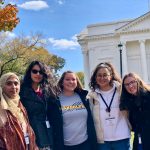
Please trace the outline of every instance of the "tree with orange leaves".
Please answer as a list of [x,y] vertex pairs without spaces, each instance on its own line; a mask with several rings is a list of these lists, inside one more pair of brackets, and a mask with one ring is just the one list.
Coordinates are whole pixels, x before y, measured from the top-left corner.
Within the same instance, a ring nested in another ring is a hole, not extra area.
[[1,6],[5,3],[4,2],[3,0],[0,0],[0,31],[12,31],[16,26],[19,22],[19,18],[17,18],[18,9],[16,5],[8,4],[4,7]]

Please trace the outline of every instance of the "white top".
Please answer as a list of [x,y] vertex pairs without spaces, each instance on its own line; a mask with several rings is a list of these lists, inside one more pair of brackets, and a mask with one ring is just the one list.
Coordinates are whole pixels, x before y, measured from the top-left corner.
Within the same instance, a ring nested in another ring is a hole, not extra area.
[[[97,95],[99,95],[100,111],[100,117],[102,125],[102,126],[104,133],[104,141],[114,141],[123,139],[130,138],[130,130],[128,126],[127,122],[124,116],[120,113],[119,104],[119,94],[117,90],[116,90],[111,107],[111,109],[110,113],[106,112],[106,108],[107,108],[105,104],[100,96],[100,94]],[[108,106],[109,106],[111,100],[115,89],[115,85],[114,84],[113,88],[108,91],[103,91],[96,89],[97,94],[98,93],[101,93]]]

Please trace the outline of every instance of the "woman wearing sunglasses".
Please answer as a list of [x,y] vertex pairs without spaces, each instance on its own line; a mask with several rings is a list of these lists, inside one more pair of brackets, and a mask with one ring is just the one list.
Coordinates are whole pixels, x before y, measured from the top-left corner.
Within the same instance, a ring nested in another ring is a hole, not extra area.
[[50,96],[54,96],[55,98],[55,95],[51,87],[53,86],[49,83],[48,82],[48,77],[47,70],[46,66],[42,63],[38,61],[33,61],[29,66],[26,71],[23,82],[21,88],[20,96],[23,104],[25,107],[27,111],[30,123],[35,133],[36,137],[36,142],[40,150],[50,150],[51,148],[52,143],[51,130],[50,123],[47,117],[47,106]]
[[128,73],[130,74],[125,75],[123,79],[122,86],[121,102],[120,107],[121,110],[127,110],[129,113],[129,120],[132,126],[132,130],[134,131],[134,135],[133,150],[149,150],[150,148],[149,136],[150,134],[150,86],[146,85],[144,82],[137,74],[133,73]]

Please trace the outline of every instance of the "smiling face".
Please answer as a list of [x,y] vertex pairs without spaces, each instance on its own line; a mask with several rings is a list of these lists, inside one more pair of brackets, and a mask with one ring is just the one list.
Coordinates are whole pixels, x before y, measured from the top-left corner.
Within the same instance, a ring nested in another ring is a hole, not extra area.
[[42,81],[43,77],[43,75],[39,66],[40,65],[36,65],[32,67],[34,68],[31,69],[31,76],[32,82],[38,84]]
[[20,82],[18,81],[19,80],[14,77],[10,77],[10,79],[9,77],[4,85],[3,89],[3,93],[5,93],[7,97],[8,96],[10,98],[16,98],[14,97],[18,96],[20,89]]
[[101,68],[97,71],[96,78],[96,82],[101,90],[104,90],[109,88],[110,87],[111,75],[110,70],[109,72],[108,68],[104,67],[106,68]]
[[77,86],[77,79],[75,74],[73,73],[66,73],[64,77],[63,84],[63,91],[66,92],[73,92]]
[[138,89],[138,84],[135,78],[130,76],[125,79],[123,85],[124,83],[125,88],[129,94],[136,95],[137,95]]

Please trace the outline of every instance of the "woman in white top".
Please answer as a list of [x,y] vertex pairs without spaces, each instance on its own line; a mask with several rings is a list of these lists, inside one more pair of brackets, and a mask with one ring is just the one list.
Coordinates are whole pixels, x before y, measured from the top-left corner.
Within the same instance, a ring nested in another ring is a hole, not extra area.
[[120,100],[121,80],[117,74],[115,70],[111,64],[106,62],[107,63],[102,63],[98,64],[93,73],[91,77],[91,80],[89,85],[92,91],[88,94],[88,98],[90,99],[90,105],[92,110],[96,131],[97,136],[97,140],[99,144],[99,150],[129,150],[130,144],[129,146],[130,130],[128,125],[128,121],[126,118],[125,113],[123,114],[119,109]]

